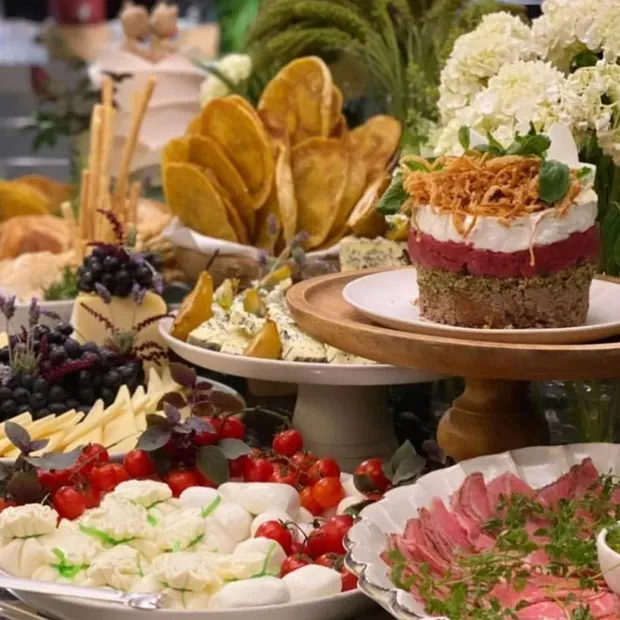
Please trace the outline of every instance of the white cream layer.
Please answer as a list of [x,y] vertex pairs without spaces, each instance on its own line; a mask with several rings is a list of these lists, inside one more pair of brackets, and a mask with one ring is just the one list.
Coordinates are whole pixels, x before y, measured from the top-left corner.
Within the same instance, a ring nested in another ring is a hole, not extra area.
[[[412,227],[440,242],[451,242],[471,245],[476,249],[510,253],[529,249],[534,246],[543,246],[565,240],[572,234],[586,231],[595,224],[597,213],[597,197],[593,190],[589,189],[580,194],[573,205],[561,216],[557,216],[553,210],[547,210],[515,218],[508,225],[497,217],[478,217],[472,229],[467,236],[463,236],[455,226],[452,214],[435,212],[429,204],[416,209],[412,218]],[[462,225],[464,230],[468,229],[474,218],[466,215]]]

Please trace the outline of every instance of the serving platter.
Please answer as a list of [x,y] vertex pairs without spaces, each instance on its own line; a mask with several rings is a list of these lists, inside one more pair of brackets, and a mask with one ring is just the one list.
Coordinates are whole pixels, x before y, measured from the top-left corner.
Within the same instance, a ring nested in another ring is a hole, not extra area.
[[389,457],[397,446],[392,424],[387,408],[387,386],[428,382],[443,378],[440,374],[419,369],[401,368],[384,364],[337,364],[292,362],[245,357],[212,351],[186,343],[173,337],[170,332],[173,318],[166,318],[159,323],[160,334],[169,348],[181,358],[202,368],[239,377],[298,385],[293,424],[302,432],[308,448],[315,454],[331,454],[345,470],[352,470],[360,461],[372,456]]
[[396,588],[387,576],[387,566],[380,557],[386,546],[387,534],[402,532],[408,519],[417,516],[419,509],[428,506],[433,498],[438,497],[448,505],[451,494],[458,489],[467,475],[476,472],[483,473],[486,482],[505,472],[512,472],[534,488],[540,488],[555,481],[572,466],[579,464],[585,457],[590,457],[600,472],[620,474],[620,444],[590,443],[565,446],[527,448],[468,460],[449,468],[432,472],[420,478],[415,484],[394,489],[386,494],[383,499],[363,510],[358,521],[350,531],[345,541],[347,567],[358,575],[360,589],[398,620],[437,620],[438,616],[429,616],[409,592]]
[[369,318],[381,325],[394,329],[440,336],[481,341],[542,344],[562,344],[590,342],[607,338],[620,334],[620,282],[595,278],[590,289],[590,306],[585,325],[558,329],[478,329],[439,324],[428,320],[421,316],[417,301],[419,294],[415,267],[403,269],[376,273],[356,279],[345,286],[342,293],[345,301]]
[[257,607],[249,607],[227,610],[208,610],[192,611],[166,610],[148,611],[133,609],[116,604],[87,601],[32,593],[11,592],[22,602],[40,612],[58,620],[78,620],[85,618],[92,620],[152,620],[157,617],[166,620],[247,620],[250,616],[254,620],[287,620],[293,617],[297,620],[342,620],[356,615],[372,607],[372,602],[358,590],[312,600],[286,604]]

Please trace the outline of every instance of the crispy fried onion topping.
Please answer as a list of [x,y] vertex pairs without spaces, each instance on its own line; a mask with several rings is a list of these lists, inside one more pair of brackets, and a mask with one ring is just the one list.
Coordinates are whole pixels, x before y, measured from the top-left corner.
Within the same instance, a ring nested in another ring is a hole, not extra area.
[[[410,198],[406,202],[403,208],[413,211],[414,219],[416,207],[429,205],[438,213],[451,213],[456,230],[465,238],[476,225],[477,218],[482,216],[497,217],[502,224],[510,228],[512,219],[528,214],[550,210],[558,217],[564,216],[582,188],[575,172],[571,171],[569,190],[559,202],[551,206],[540,199],[539,192],[539,170],[542,160],[535,157],[512,156],[490,157],[486,154],[469,154],[458,157],[443,157],[431,162],[418,157],[409,157],[403,160],[403,185]],[[473,215],[467,225],[465,219]]]

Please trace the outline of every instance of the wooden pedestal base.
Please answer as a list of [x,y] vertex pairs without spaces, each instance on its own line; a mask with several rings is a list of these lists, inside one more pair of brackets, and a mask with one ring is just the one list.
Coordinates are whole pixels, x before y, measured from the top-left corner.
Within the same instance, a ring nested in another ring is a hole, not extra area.
[[533,411],[528,402],[525,382],[490,380],[468,379],[464,393],[454,401],[452,406],[441,419],[438,430],[438,443],[444,451],[458,461],[519,448],[548,443],[548,430],[545,420]]

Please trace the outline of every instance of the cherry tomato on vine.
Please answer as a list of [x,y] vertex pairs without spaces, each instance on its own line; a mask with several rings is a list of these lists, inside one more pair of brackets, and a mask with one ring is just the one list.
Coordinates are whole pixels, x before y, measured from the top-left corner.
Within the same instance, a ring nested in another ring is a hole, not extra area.
[[386,491],[390,484],[390,481],[383,471],[381,458],[372,458],[361,463],[355,468],[354,475],[358,478],[363,478],[365,483],[368,482],[368,486],[372,486],[377,491],[382,492]]
[[82,491],[86,508],[89,509],[95,508],[99,506],[101,501],[101,496],[100,492],[91,485],[85,487]]
[[230,478],[238,478],[243,477],[244,468],[247,461],[249,461],[249,456],[245,455],[236,459],[228,461],[229,472]]
[[281,455],[291,457],[297,452],[301,451],[303,448],[303,438],[300,432],[294,429],[289,429],[279,433],[274,437],[272,445],[274,451]]
[[280,577],[283,577],[288,574],[298,569],[308,565],[312,563],[312,559],[308,556],[301,553],[294,553],[285,559],[281,567],[280,572]]
[[351,527],[353,523],[353,519],[347,515],[343,515],[331,519],[315,530],[308,536],[307,547],[309,555],[315,559],[325,554],[336,554],[341,555],[345,553],[343,542],[344,537]]
[[60,488],[60,487],[68,485],[74,472],[70,469],[45,471],[39,469],[37,472],[37,476],[39,483],[45,490],[52,491]]
[[319,516],[323,511],[322,506],[314,499],[311,487],[305,487],[300,493],[300,498],[301,506],[307,510],[314,516]]
[[314,484],[312,488],[312,493],[314,500],[326,510],[331,508],[335,508],[344,497],[345,493],[342,484],[338,478],[323,478]]
[[243,476],[245,482],[267,482],[274,470],[273,464],[268,459],[260,457],[255,459],[249,459],[244,465]]
[[232,416],[224,418],[221,428],[221,438],[227,438],[243,440],[245,436],[245,431],[246,429],[245,424],[237,417]]
[[331,553],[326,553],[315,559],[314,563],[318,565],[324,566],[335,570],[340,571],[343,565],[343,557],[341,554]]
[[82,474],[87,475],[96,466],[106,464],[109,462],[109,454],[105,447],[100,444],[92,443],[84,447],[78,459],[77,467]]
[[267,538],[278,542],[288,557],[291,553],[293,542],[293,538],[291,533],[283,523],[279,521],[273,520],[264,523],[257,529],[254,535],[255,538],[260,537]]
[[72,520],[79,518],[86,511],[86,504],[83,494],[74,488],[68,486],[64,486],[57,490],[52,497],[52,503],[54,508],[61,518]]
[[111,465],[114,469],[116,477],[116,486],[123,482],[128,481],[130,477],[124,466],[116,463]]
[[344,565],[340,572],[341,576],[342,584],[342,592],[345,592],[357,589],[358,577],[352,573]]
[[309,452],[300,451],[295,453],[290,459],[290,463],[298,470],[299,484],[304,486],[308,485],[310,481],[310,477],[308,472],[317,459]]
[[124,466],[130,477],[135,479],[140,478],[145,478],[154,474],[155,472],[155,467],[149,453],[142,450],[133,450],[126,455],[124,461]]
[[196,472],[189,470],[171,470],[164,479],[170,488],[175,498],[177,498],[188,488],[201,485],[201,481]]
[[330,458],[321,458],[311,466],[308,473],[311,481],[315,483],[324,478],[335,478],[340,479],[341,470],[336,461]]
[[102,493],[107,493],[112,491],[118,484],[116,471],[113,464],[106,464],[102,465],[96,466],[90,471],[89,478],[92,486],[98,491]]
[[297,472],[294,468],[287,465],[275,464],[273,467],[273,471],[268,480],[270,482],[285,484],[295,487],[298,481],[298,476]]

